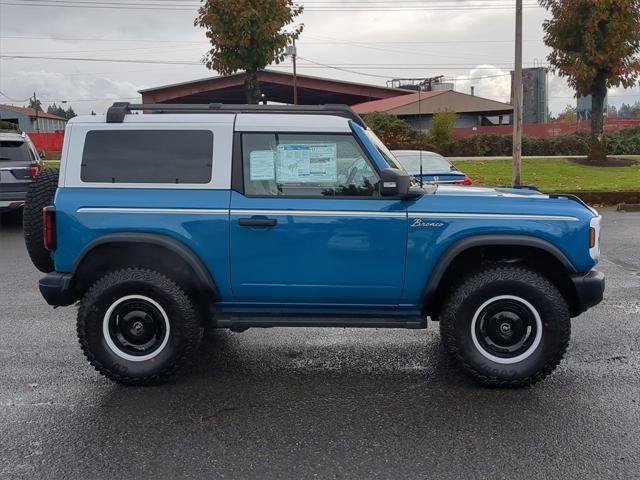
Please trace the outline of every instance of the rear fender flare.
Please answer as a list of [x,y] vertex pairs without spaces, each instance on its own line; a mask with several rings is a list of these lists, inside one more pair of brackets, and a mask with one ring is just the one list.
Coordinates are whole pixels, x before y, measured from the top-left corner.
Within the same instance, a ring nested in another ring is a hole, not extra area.
[[199,286],[202,290],[212,292],[215,296],[215,298],[219,298],[216,284],[210,273],[201,260],[190,248],[180,241],[166,235],[149,233],[138,233],[125,232],[121,233],[114,233],[103,236],[89,243],[82,251],[74,263],[71,274],[75,276],[83,261],[96,247],[107,244],[127,243],[148,244],[159,246],[167,249],[174,253],[186,263],[194,272]]

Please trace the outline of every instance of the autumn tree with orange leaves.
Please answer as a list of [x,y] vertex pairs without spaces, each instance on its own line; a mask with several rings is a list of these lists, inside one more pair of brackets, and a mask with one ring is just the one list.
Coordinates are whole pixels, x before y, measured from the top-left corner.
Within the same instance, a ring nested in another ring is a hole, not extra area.
[[272,63],[279,63],[285,59],[285,47],[299,37],[304,26],[300,25],[287,31],[286,27],[292,24],[297,16],[302,13],[303,7],[296,4],[291,0],[204,0],[198,12],[194,25],[205,29],[207,37],[211,43],[211,48],[203,58],[203,63],[209,68],[217,71],[224,75],[231,74],[241,70],[245,71],[245,90],[247,103],[258,103],[260,96],[257,80],[257,72]]
[[605,160],[607,151],[603,138],[603,116],[604,102],[608,88],[621,86],[627,88],[636,85],[640,76],[640,0],[542,0],[538,2],[551,13],[552,18],[544,21],[543,26],[545,33],[544,42],[553,50],[547,58],[554,69],[562,76],[567,78],[569,84],[581,95],[592,95],[591,141],[589,159],[596,161]]

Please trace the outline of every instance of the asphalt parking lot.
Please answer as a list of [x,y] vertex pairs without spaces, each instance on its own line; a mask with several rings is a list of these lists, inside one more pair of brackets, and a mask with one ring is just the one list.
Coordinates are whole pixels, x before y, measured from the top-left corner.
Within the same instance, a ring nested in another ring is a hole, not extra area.
[[36,284],[41,275],[28,261],[18,218],[3,218],[0,230],[0,478],[60,479],[65,478],[380,478],[640,478],[640,213],[623,213],[604,211],[603,258],[599,267],[608,276],[604,303],[574,320],[572,342],[566,358],[554,375],[535,387],[513,391],[477,388],[456,370],[442,350],[436,323],[423,332],[364,329],[253,329],[243,333],[215,332],[206,336],[197,359],[174,383],[159,387],[129,388],[110,383],[87,365],[75,337],[75,307],[52,310],[39,295]]

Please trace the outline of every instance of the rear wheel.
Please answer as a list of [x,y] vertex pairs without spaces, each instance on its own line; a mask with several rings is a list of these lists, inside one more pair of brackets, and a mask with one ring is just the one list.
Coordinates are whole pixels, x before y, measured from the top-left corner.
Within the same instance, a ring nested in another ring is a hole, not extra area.
[[201,335],[201,323],[193,302],[188,296],[174,281],[155,271],[138,268],[130,268],[109,273],[94,284],[82,299],[79,310],[77,328],[79,340],[86,357],[99,372],[112,380],[125,384],[139,385],[160,383],[170,378],[179,368],[197,345]]
[[25,242],[27,250],[32,262],[37,269],[45,273],[48,273],[54,270],[54,264],[49,251],[44,248],[43,227],[43,208],[47,206],[53,205],[54,196],[58,185],[58,170],[47,168],[40,172],[30,184],[26,195],[23,216],[23,229]]
[[566,302],[555,286],[545,278],[528,269],[513,267],[496,267],[480,271],[461,283],[451,294],[440,316],[440,325],[443,342],[465,372],[477,381],[487,386],[510,387],[520,387],[536,383],[548,375],[557,367],[567,348],[570,336],[570,316]]

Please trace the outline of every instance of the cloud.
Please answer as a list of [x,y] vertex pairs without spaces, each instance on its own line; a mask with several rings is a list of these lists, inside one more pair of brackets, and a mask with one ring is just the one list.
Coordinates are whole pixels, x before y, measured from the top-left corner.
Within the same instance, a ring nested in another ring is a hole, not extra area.
[[30,97],[35,91],[45,107],[54,102],[59,104],[63,101],[69,102],[78,113],[88,113],[95,107],[105,108],[112,103],[112,99],[123,99],[127,98],[136,99],[140,97],[137,91],[138,87],[129,81],[116,81],[102,77],[84,79],[61,73],[56,73],[41,70],[37,71],[18,71],[12,79],[12,98],[20,99]]
[[[319,67],[300,60],[299,73],[383,85],[391,78],[416,78],[443,75],[456,78],[456,88],[467,94],[474,85],[476,94],[508,103],[510,95],[510,72],[513,61],[513,10],[485,8],[471,10],[459,9],[455,10],[403,11],[313,12],[311,6],[300,20],[306,25],[298,46],[299,57],[327,64],[340,65],[357,73]],[[199,61],[207,48],[203,30],[192,26],[196,11],[133,10],[35,7],[0,5],[0,53],[11,54],[127,59]],[[137,97],[137,89],[187,81],[214,74],[201,66],[151,65],[116,63],[77,62],[39,59],[0,60],[0,90],[14,98],[26,98],[35,92],[44,99],[71,100]],[[547,14],[541,8],[526,8],[524,20],[524,57],[527,66],[535,60],[544,61],[548,51],[542,42],[542,22]],[[550,108],[556,112],[572,101],[572,92],[563,79],[549,77]],[[73,109],[80,112],[103,111],[111,100],[72,102]],[[624,91],[617,89],[610,98],[610,103],[640,100],[640,90]],[[280,69],[290,72],[290,63],[286,62]],[[478,7],[496,2],[474,2]],[[639,97],[615,96],[635,94]]]
[[511,82],[510,71],[487,64],[484,64],[470,70],[469,75],[464,75],[458,78],[456,82],[456,89],[464,93],[470,93],[471,86],[473,86],[475,95],[504,102],[509,104],[511,91]]

